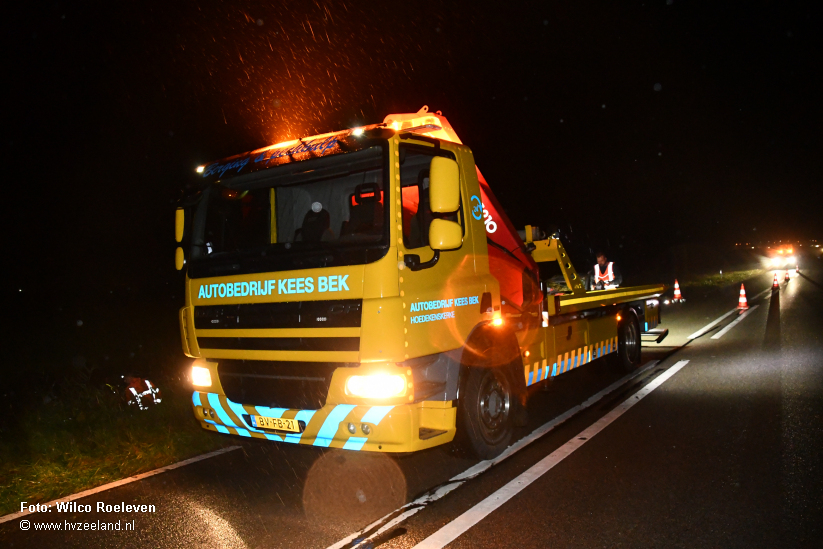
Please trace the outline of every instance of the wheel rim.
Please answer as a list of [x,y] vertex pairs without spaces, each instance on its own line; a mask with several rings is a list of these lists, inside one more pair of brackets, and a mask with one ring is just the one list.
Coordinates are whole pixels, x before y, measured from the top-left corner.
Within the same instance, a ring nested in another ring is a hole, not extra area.
[[498,379],[503,376],[496,371],[489,369],[483,378],[478,395],[478,409],[481,429],[485,439],[492,443],[505,436],[511,405],[511,392],[506,379]]
[[626,359],[630,362],[635,363],[639,346],[638,330],[637,326],[634,322],[630,321],[626,325],[625,329],[624,346]]

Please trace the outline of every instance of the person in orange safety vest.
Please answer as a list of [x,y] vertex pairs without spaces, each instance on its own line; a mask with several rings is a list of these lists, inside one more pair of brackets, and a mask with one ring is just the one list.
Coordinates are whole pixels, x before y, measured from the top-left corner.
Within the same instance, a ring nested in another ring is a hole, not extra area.
[[589,272],[587,285],[590,290],[612,289],[622,284],[622,276],[616,265],[612,262],[609,262],[604,252],[597,250],[596,255],[597,262],[594,266],[593,270]]

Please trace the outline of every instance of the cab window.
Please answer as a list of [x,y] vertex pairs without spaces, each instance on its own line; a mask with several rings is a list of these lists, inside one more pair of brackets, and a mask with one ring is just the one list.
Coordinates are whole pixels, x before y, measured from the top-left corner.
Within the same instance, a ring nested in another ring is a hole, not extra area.
[[428,230],[432,220],[438,218],[457,222],[462,225],[462,216],[460,211],[450,214],[436,214],[431,211],[429,204],[429,169],[432,157],[439,156],[455,159],[451,153],[426,147],[401,144],[400,149],[400,165],[403,240],[406,249],[414,249],[428,246]]

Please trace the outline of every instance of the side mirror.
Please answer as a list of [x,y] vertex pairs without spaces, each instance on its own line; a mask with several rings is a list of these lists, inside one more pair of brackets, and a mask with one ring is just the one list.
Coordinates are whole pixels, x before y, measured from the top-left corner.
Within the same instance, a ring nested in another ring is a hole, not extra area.
[[457,162],[448,158],[440,157],[434,157],[430,163],[429,186],[429,198],[431,211],[435,213],[451,213],[459,210],[459,171]]
[[431,221],[429,229],[429,244],[432,249],[437,251],[442,250],[453,250],[462,247],[462,227],[456,222],[439,219],[435,219]]
[[182,247],[177,247],[175,254],[175,265],[177,270],[182,270],[185,264],[185,255],[184,251]]
[[418,271],[430,268],[434,266],[439,262],[441,250],[453,250],[462,247],[462,227],[456,222],[440,219],[435,219],[431,221],[429,228],[429,246],[433,249],[434,253],[433,257],[429,260],[421,263],[419,255],[413,254],[406,254],[404,258],[404,264],[413,271]]
[[175,216],[175,234],[176,242],[182,242],[184,233],[185,210],[182,208],[177,208]]

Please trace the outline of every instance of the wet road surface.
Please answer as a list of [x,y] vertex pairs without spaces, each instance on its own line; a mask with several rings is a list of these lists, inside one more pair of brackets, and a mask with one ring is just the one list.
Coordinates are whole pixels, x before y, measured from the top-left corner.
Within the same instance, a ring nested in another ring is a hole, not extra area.
[[[449,446],[395,458],[385,456],[238,440],[241,449],[79,500],[82,505],[133,503],[155,505],[155,513],[39,513],[26,516],[30,530],[21,530],[21,518],[0,525],[0,543],[5,547],[41,547],[50,545],[76,547],[412,547],[421,542],[438,547],[436,534],[443,526],[465,525],[448,547],[819,547],[823,532],[823,267],[814,266],[800,275],[771,292],[772,272],[746,283],[751,312],[719,339],[711,339],[739,317],[736,312],[696,339],[687,338],[736,306],[739,286],[684,295],[687,303],[663,307],[663,325],[672,331],[663,344],[644,347],[646,369],[631,379],[602,361],[571,371],[531,395],[529,425],[517,431],[520,439],[617,383],[617,388],[475,478],[455,484],[449,480],[478,463],[455,454]],[[471,521],[480,503],[602,419],[678,363],[680,369],[547,471],[480,520]],[[120,521],[120,532],[65,531],[69,523]],[[433,502],[392,513],[396,508],[434,492]],[[61,523],[60,532],[35,530],[35,523]],[[124,531],[126,523],[133,523],[135,531]],[[363,529],[388,514],[386,519]]]

